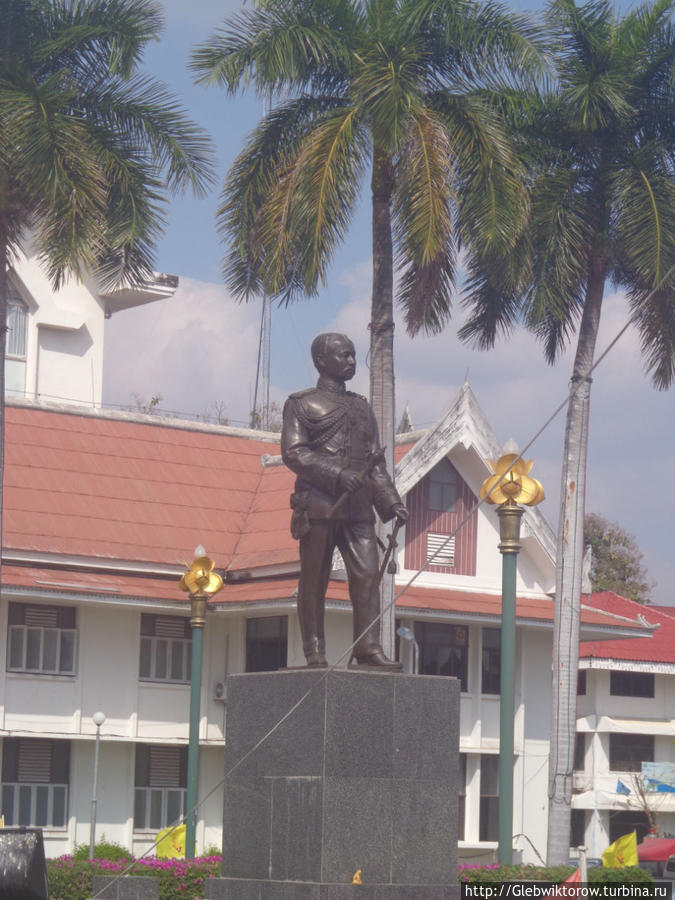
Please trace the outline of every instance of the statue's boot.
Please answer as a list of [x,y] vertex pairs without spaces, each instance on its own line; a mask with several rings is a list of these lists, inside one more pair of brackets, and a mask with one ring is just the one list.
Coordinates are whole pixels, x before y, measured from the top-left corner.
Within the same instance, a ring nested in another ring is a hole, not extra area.
[[328,663],[325,654],[325,641],[314,638],[303,644],[303,649],[306,659],[308,667],[327,667]]
[[372,645],[362,649],[359,648],[355,653],[356,660],[358,664],[391,671],[401,671],[402,667],[401,663],[388,658],[380,645]]

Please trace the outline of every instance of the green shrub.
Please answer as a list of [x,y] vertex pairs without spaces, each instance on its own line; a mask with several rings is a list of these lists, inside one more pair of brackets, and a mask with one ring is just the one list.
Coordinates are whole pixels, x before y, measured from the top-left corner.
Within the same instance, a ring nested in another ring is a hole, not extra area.
[[[102,835],[101,840],[95,844],[94,851],[94,858],[112,860],[130,859],[131,857],[129,850],[116,842],[106,841],[105,835]],[[89,857],[89,844],[78,844],[75,848],[72,858],[78,861],[87,860]]]
[[[220,874],[221,856],[212,856],[193,860],[177,859],[166,860],[151,858],[139,860],[127,874],[139,876],[159,878],[159,900],[192,900],[196,897],[203,897],[205,880]],[[76,860],[68,855],[57,859],[47,860],[48,887],[50,900],[87,900],[93,896],[93,875],[117,875],[124,871],[131,860]]]
[[[561,883],[576,870],[575,866],[560,866],[550,867],[518,864],[520,865],[501,866],[497,865],[483,867],[477,866],[463,866],[458,866],[458,881],[489,884],[510,881],[541,881]],[[653,879],[650,873],[638,867],[609,868],[596,867],[588,869],[588,883],[614,883],[631,882],[652,883]]]

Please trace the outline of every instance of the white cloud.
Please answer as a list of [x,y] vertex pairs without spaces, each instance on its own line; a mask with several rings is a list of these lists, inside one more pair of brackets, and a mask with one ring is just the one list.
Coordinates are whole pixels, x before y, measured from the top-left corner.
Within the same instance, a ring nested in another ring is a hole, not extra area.
[[225,402],[225,415],[239,424],[248,420],[254,381],[257,355],[260,312],[259,304],[236,304],[223,287],[189,279],[181,279],[178,290],[171,298],[117,314],[106,324],[105,342],[104,403],[119,405],[133,404],[133,394],[137,393],[147,401],[155,394],[161,394],[161,408],[184,413],[201,414],[211,409],[215,403]]

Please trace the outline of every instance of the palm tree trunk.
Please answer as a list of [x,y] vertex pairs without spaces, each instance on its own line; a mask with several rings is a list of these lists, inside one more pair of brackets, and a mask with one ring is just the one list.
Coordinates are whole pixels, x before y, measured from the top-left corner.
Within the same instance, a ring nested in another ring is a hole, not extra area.
[[[394,171],[390,154],[375,144],[373,155],[372,190],[372,235],[373,269],[370,334],[370,398],[379,430],[380,442],[385,448],[385,460],[388,471],[394,477],[394,434],[395,392],[393,358],[393,249],[391,219],[391,201],[394,184]],[[382,586],[382,608],[391,607],[383,613],[381,624],[381,638],[386,654],[393,658],[395,613],[392,603],[394,595],[394,577],[385,573]]]
[[589,374],[593,361],[600,319],[601,307],[607,268],[606,260],[597,254],[590,259],[585,301],[573,369],[572,384],[575,389],[569,400],[566,422],[561,490],[561,504],[557,543],[556,594],[553,641],[552,702],[549,763],[549,797],[547,861],[549,865],[565,864],[569,857],[573,760],[576,729],[576,708],[580,618],[587,445],[591,378]]

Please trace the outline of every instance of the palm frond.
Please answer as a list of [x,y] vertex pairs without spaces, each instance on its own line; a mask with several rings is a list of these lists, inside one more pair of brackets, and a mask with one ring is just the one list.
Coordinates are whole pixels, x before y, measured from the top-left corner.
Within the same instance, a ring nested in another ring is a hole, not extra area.
[[232,94],[252,84],[263,94],[293,85],[302,88],[321,80],[324,88],[330,83],[335,87],[343,79],[341,73],[349,72],[352,62],[350,34],[354,30],[356,20],[351,4],[343,2],[310,5],[287,0],[244,11],[232,17],[204,44],[193,51],[189,67],[200,83],[221,84]]
[[457,199],[452,186],[451,169],[452,152],[448,135],[441,119],[428,109],[410,117],[407,136],[397,164],[396,188],[393,206],[394,238],[397,249],[397,266],[402,271],[397,296],[398,303],[404,309],[408,333],[413,335],[422,330],[432,333],[440,331],[449,318],[452,291],[454,287],[457,250],[454,237],[452,211]]
[[[217,227],[229,245],[224,270],[226,281],[237,297],[247,299],[263,290],[261,280],[266,253],[280,252],[278,245],[287,237],[287,231],[282,227],[275,240],[263,247],[261,228],[266,205],[275,191],[277,205],[281,183],[288,184],[288,171],[300,151],[301,143],[322,116],[343,105],[344,99],[340,97],[307,96],[291,100],[272,109],[255,130],[231,168],[222,193],[222,201],[217,212]],[[287,210],[293,199],[292,190],[285,200]]]
[[263,205],[259,222],[261,244],[265,251],[265,283],[275,295],[283,291],[286,302],[292,298],[287,286],[293,283],[289,276],[299,277],[310,291],[315,291],[319,281],[324,281],[335,247],[343,238],[349,224],[368,159],[366,134],[354,108],[346,107],[327,111],[299,143],[296,152],[282,159],[283,172],[279,172],[278,182]]
[[613,228],[616,244],[615,256],[619,262],[619,271],[630,271],[632,279],[647,287],[654,287],[660,282],[666,272],[675,261],[675,182],[665,160],[648,152],[648,147],[633,156],[632,164],[617,171],[613,180],[613,206],[616,211],[613,222]]
[[211,140],[204,130],[192,123],[174,97],[164,86],[148,76],[139,76],[125,81],[113,77],[78,96],[78,107],[84,117],[97,127],[118,135],[125,143],[127,151],[143,158],[154,166],[157,172],[166,171],[167,184],[171,190],[191,189],[196,195],[202,195],[213,182],[213,156]]
[[671,270],[662,286],[655,290],[646,291],[635,288],[629,293],[629,299],[635,322],[640,332],[641,346],[646,371],[650,374],[655,387],[661,390],[670,388],[675,380],[675,273]]
[[163,27],[163,17],[160,5],[152,0],[88,0],[88,2],[68,2],[44,5],[44,39],[35,43],[31,49],[34,69],[37,77],[61,67],[75,68],[93,78],[103,70],[125,79],[130,77],[141,60],[146,46],[158,36]]
[[468,245],[482,246],[485,253],[489,247],[507,249],[513,245],[526,221],[528,212],[528,197],[524,182],[524,173],[508,134],[496,111],[477,96],[467,95],[435,94],[432,99],[433,108],[442,116],[447,133],[451,136],[453,178],[458,187],[457,226],[461,240]]
[[524,295],[530,278],[531,252],[528,233],[524,231],[509,254],[474,253],[469,257],[467,274],[462,293],[462,304],[471,314],[457,334],[461,340],[481,350],[490,350],[499,338],[505,337],[520,323]]

